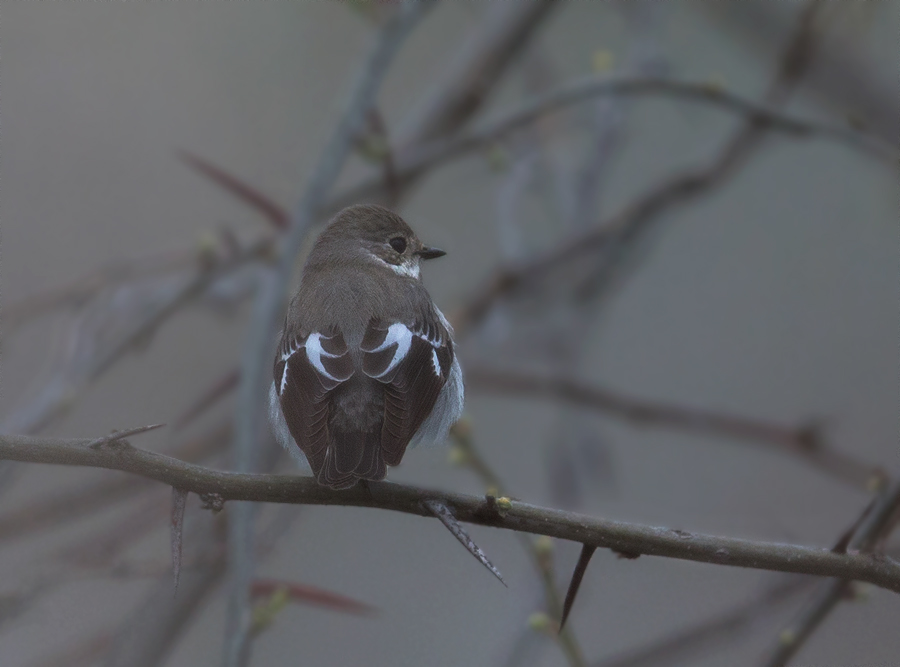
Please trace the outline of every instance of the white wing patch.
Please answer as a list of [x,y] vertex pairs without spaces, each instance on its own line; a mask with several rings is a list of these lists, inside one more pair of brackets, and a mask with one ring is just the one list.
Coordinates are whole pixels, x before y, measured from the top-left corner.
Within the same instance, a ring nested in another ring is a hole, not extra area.
[[282,353],[281,360],[285,362],[285,365],[282,372],[278,388],[278,395],[283,394],[286,385],[288,374],[288,365],[290,357],[298,351],[303,348],[303,343],[295,347],[291,347],[287,352]]
[[[335,382],[339,382],[342,380],[335,377],[326,370],[322,362],[321,357],[336,358],[341,355],[330,354],[323,349],[320,341],[321,335],[316,332],[310,334],[306,341],[305,346],[307,358],[311,364],[319,374]],[[285,369],[285,376],[287,372],[287,363]],[[285,382],[283,378],[282,384]]]
[[285,388],[288,375],[288,367],[289,361],[286,361],[285,364],[280,382],[280,385],[278,393],[279,397],[283,393]]
[[433,368],[434,372],[437,377],[441,377],[441,372],[440,365],[436,349],[432,349],[432,358]]
[[405,357],[409,351],[412,341],[412,333],[406,326],[398,322],[393,324],[389,327],[384,341],[376,348],[369,352],[373,353],[382,351],[396,343],[397,348],[391,361],[385,370],[374,379],[377,379],[386,375],[394,369]]
[[413,335],[426,342],[433,348],[431,360],[436,377],[442,377],[439,358],[437,352],[444,345],[437,334],[433,340],[422,332],[414,332],[399,321],[389,326],[385,338],[381,344],[370,350],[366,350],[367,353],[372,354],[384,351],[391,346],[396,344],[397,348],[390,362],[384,370],[377,375],[369,375],[375,379],[383,378],[395,369],[405,359],[409,352],[412,344]]
[[285,364],[277,388],[278,396],[283,394],[287,383],[289,364],[292,357],[301,350],[305,349],[307,360],[320,375],[334,382],[340,382],[347,378],[337,378],[325,368],[321,358],[337,358],[343,355],[332,354],[323,349],[321,341],[322,335],[317,332],[313,332],[303,341],[297,341],[286,351],[281,354],[281,359]]
[[304,344],[300,343],[297,347],[293,347],[286,352],[281,355],[281,360],[286,362],[291,356],[304,347]]

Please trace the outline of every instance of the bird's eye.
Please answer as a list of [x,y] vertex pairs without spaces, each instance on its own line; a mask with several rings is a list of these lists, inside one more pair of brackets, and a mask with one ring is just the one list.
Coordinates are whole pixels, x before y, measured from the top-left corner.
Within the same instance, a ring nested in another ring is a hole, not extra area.
[[406,250],[407,244],[406,240],[402,237],[394,237],[389,242],[392,248],[397,252],[401,254]]

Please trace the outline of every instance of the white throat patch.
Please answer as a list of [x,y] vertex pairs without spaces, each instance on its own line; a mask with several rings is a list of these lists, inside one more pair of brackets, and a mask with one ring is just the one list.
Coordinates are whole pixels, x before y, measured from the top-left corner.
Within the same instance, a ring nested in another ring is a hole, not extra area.
[[418,260],[410,263],[395,265],[385,261],[376,255],[372,254],[371,256],[378,262],[385,266],[386,266],[399,275],[409,277],[416,279],[420,279],[420,268]]

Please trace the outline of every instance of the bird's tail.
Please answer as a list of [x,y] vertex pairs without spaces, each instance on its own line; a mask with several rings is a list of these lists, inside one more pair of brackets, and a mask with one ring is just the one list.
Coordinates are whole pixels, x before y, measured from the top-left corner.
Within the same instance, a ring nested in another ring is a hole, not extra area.
[[317,472],[317,479],[319,483],[335,489],[352,488],[360,479],[378,481],[386,478],[387,468],[381,450],[381,433],[379,428],[371,431],[336,431],[329,433],[328,443],[324,462]]

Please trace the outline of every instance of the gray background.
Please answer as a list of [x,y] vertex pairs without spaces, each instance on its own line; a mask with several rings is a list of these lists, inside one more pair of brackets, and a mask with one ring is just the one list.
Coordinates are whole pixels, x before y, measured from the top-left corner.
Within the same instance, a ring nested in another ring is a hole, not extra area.
[[[2,290],[3,304],[70,280],[114,258],[189,246],[224,221],[246,237],[261,224],[255,215],[175,161],[175,149],[190,149],[239,174],[286,205],[294,204],[324,142],[373,28],[345,6],[333,3],[132,3],[6,2],[0,10]],[[897,173],[841,145],[773,136],[733,181],[698,203],[670,214],[640,267],[606,305],[591,331],[580,376],[632,394],[789,423],[824,417],[835,445],[897,474]],[[378,606],[374,619],[290,605],[255,645],[253,665],[502,665],[541,599],[533,568],[511,534],[474,527],[471,532],[511,584],[502,588],[434,521],[362,509],[300,508],[300,518],[259,569],[267,576],[310,582]],[[610,475],[585,496],[579,510],[611,518],[742,537],[826,546],[858,515],[868,497],[788,458],[737,443],[626,426],[597,417],[591,422],[608,450]],[[765,573],[651,558],[625,562],[601,551],[588,574],[572,621],[589,659],[611,655],[727,609],[773,579]],[[117,365],[51,433],[90,438],[114,428],[169,420],[238,357],[247,319],[245,307],[229,317],[203,310],[188,311],[160,330],[148,348]],[[425,269],[426,284],[445,311],[469,295],[500,258],[495,226],[498,177],[478,155],[433,172],[402,210],[423,239],[451,253]],[[628,141],[604,188],[603,211],[610,213],[672,169],[704,161],[737,122],[732,116],[699,106],[654,99],[638,102],[628,122]],[[778,50],[771,41],[746,39],[728,5],[680,2],[664,9],[658,43],[677,78],[713,79],[754,98],[765,86]],[[149,582],[98,578],[58,585],[0,631],[0,665],[20,667],[121,620]],[[559,407],[545,401],[508,399],[471,393],[467,405],[478,445],[517,496],[537,504],[551,504],[543,447],[558,422]],[[795,663],[811,665],[900,665],[900,600],[886,591],[874,590],[863,604],[842,604]],[[486,3],[461,3],[437,9],[406,44],[379,98],[389,126],[401,121],[468,28],[478,21]],[[592,53],[606,48],[618,59],[628,46],[621,15],[605,2],[572,2],[553,14],[536,42],[559,66],[560,79],[589,72]],[[50,317],[3,343],[1,390],[4,413],[24,404],[48,375],[62,318]],[[897,3],[860,2],[842,31],[851,36],[873,77],[896,95]],[[215,595],[165,663],[173,667],[219,663],[225,598]],[[477,493],[484,490],[471,473],[448,466],[444,449],[412,451],[390,479]],[[55,543],[116,514],[112,507],[89,524],[68,527],[0,550],[1,590],[13,590]],[[5,509],[110,473],[32,467],[1,500]],[[753,665],[792,612],[783,610],[728,647],[684,665]],[[800,115],[839,120],[848,109],[800,93],[789,107]],[[163,516],[158,530],[131,551],[136,558],[165,564],[169,550]],[[492,101],[495,109],[522,98],[515,70]],[[564,665],[557,648],[537,642],[532,664]],[[575,560],[577,547],[559,543],[556,553],[562,583]],[[160,449],[170,436],[161,431],[141,438],[140,445]],[[343,177],[348,184],[369,169],[357,160]],[[551,232],[553,220],[531,212]]]

